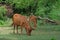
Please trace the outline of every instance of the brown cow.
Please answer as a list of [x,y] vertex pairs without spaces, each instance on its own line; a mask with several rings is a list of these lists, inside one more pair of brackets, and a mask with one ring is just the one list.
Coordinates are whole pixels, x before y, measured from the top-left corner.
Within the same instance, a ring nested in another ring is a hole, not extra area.
[[[22,14],[14,14],[13,16],[13,20],[14,30],[15,30],[15,25],[17,28],[17,34],[18,32],[18,26],[22,27],[21,28],[21,34],[22,32],[22,28],[24,27],[26,29],[27,35],[31,35],[31,31],[34,29],[30,27],[32,26],[29,25],[29,22],[28,22],[26,17],[21,15]],[[15,32],[15,31],[12,32],[16,33]]]
[[37,17],[33,15],[32,14],[29,18],[29,21],[32,22],[33,22],[34,26],[35,29],[37,26]]

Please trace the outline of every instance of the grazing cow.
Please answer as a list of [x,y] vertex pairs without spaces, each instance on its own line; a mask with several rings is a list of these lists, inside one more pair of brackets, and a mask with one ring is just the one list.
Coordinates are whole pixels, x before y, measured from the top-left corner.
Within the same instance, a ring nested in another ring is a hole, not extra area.
[[33,22],[34,26],[35,29],[37,26],[37,17],[33,15],[32,14],[29,18],[29,21],[32,22]]
[[[22,14],[15,14],[13,15],[13,19],[14,31],[15,29],[16,26],[17,30],[17,34],[18,32],[18,26],[20,26],[21,27],[21,34],[23,29],[22,28],[25,28],[26,29],[27,35],[31,35],[31,33],[33,29],[34,28],[30,28],[32,27],[28,24],[30,23],[28,22],[26,17],[21,15]],[[15,32],[15,31],[12,32],[16,33]]]

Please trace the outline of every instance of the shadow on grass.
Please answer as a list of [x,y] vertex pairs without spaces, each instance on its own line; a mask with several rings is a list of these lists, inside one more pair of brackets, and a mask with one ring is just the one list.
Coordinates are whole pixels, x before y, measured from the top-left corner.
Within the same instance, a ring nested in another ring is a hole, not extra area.
[[24,33],[20,34],[22,33],[11,33],[8,35],[12,35],[21,36],[26,36],[28,34]]
[[10,40],[12,39],[4,38],[0,38],[0,40]]

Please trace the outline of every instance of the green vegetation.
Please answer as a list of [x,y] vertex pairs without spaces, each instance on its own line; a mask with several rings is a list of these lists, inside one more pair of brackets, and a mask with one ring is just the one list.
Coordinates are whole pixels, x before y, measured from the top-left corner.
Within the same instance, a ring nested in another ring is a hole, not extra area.
[[7,12],[6,8],[3,6],[1,6],[0,9],[0,24],[2,25],[4,22],[5,21],[7,20],[7,16],[5,16]]
[[23,29],[23,34],[21,36],[20,32],[20,28],[19,30],[19,33],[18,34],[14,34],[13,31],[13,27],[0,27],[0,40],[60,40],[60,25],[40,25],[39,22],[40,24],[39,20],[37,26],[36,30],[34,30],[32,31],[32,35],[31,36],[27,36],[26,33],[25,29]]
[[[6,8],[4,7],[6,6],[0,6],[0,40],[60,40],[60,25],[51,25],[49,24],[41,25],[42,20],[38,20],[37,25],[37,29],[33,31],[31,36],[27,36],[25,30],[23,30],[23,34],[22,35],[18,34],[13,34],[12,31],[13,30],[12,27],[8,27],[10,26],[12,22],[11,19],[10,19],[5,15],[7,12]],[[32,13],[37,16],[40,16],[44,18],[48,18],[54,20],[60,21],[60,0],[0,0],[0,4],[2,2],[4,2],[9,5],[11,5],[14,11],[14,13],[18,12],[16,13],[21,13],[23,15],[30,15],[30,13]],[[20,33],[20,30],[19,31]]]
[[[60,20],[60,0],[0,0],[0,2],[4,2],[3,1],[7,4],[10,4],[13,8],[15,14],[16,12],[19,13],[26,15],[30,15],[30,13],[32,13],[37,16],[40,16],[44,18],[47,18],[55,20]],[[0,10],[4,10],[2,9],[0,8]],[[0,16],[2,17],[1,14]],[[6,13],[6,12],[5,11],[5,13]]]
[[49,18],[55,20],[60,20],[59,16],[60,18],[60,11],[59,13],[60,9],[60,5],[59,7],[60,1],[58,0],[40,0],[38,3],[38,7],[35,14],[40,16]]
[[[4,2],[3,1],[7,4],[10,4],[13,8],[14,12],[15,12],[27,15],[28,13],[28,15],[32,12],[34,15],[43,17],[44,18],[49,18],[55,20],[60,20],[60,5],[59,7],[60,3],[60,0],[0,0],[0,2]],[[8,21],[9,21],[7,16],[5,15],[7,12],[6,8],[4,7],[6,6],[0,6],[0,26],[6,26],[8,24],[9,25]],[[41,22],[41,21],[40,20],[40,22]]]

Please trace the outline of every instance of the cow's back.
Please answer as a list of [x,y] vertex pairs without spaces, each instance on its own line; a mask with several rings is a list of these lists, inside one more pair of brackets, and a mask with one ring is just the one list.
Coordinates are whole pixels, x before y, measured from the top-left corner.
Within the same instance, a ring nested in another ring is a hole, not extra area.
[[22,25],[25,21],[26,23],[26,17],[21,15],[22,14],[15,14],[13,17],[13,23],[17,25]]

